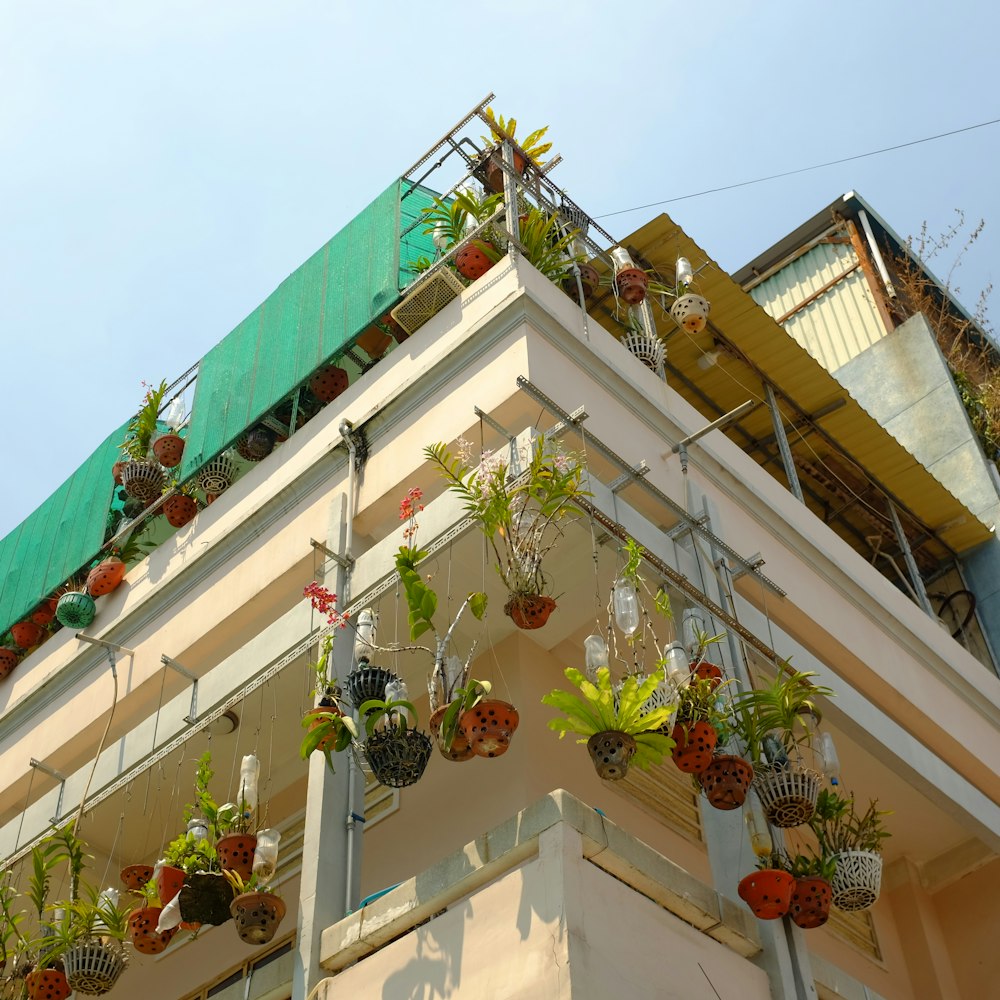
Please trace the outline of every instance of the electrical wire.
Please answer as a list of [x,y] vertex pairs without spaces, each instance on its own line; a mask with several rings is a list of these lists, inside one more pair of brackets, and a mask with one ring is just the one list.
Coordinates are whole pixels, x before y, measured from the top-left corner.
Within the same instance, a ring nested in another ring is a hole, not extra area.
[[753,179],[725,185],[629,208],[614,211],[593,216],[596,220],[700,197],[714,193],[719,193],[773,180],[862,159],[964,133],[988,126],[1000,123],[999,118],[961,128],[871,151]]

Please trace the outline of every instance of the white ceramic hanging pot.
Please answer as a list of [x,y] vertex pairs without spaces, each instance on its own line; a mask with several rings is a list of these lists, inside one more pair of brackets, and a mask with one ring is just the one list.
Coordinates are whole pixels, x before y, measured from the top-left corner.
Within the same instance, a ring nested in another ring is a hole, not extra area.
[[704,297],[694,294],[686,294],[678,298],[674,303],[670,311],[672,316],[678,324],[690,333],[699,333],[705,329],[710,308],[710,303]]

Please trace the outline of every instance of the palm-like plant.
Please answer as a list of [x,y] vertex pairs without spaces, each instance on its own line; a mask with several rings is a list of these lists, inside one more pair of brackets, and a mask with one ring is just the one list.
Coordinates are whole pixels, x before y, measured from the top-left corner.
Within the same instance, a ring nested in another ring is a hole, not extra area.
[[871,800],[866,811],[860,816],[856,810],[853,795],[846,798],[831,790],[823,789],[819,795],[815,812],[810,824],[824,856],[828,857],[848,851],[864,851],[879,852],[882,841],[892,835],[882,826],[882,818],[891,814],[891,810],[877,810],[877,800]]
[[580,230],[565,231],[557,214],[549,215],[536,208],[531,208],[526,215],[521,217],[519,228],[519,241],[523,248],[525,258],[541,273],[554,282],[561,282],[571,274],[573,264],[584,263],[585,255],[572,252],[573,242]]

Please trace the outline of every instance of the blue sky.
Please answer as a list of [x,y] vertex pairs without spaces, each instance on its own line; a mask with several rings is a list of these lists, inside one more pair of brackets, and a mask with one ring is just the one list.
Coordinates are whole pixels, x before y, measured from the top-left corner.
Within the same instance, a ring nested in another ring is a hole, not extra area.
[[[7,3],[0,6],[0,339],[3,348],[6,488],[0,494],[0,537],[32,511],[142,400],[141,382],[176,378],[228,332],[285,277],[492,89],[497,111],[518,116],[522,129],[546,124],[562,162],[557,181],[593,216],[872,150],[1000,117],[993,72],[1000,10],[989,4],[740,2],[506,3],[345,4],[334,0],[77,2]],[[1000,124],[892,153],[666,206],[666,210],[727,269],[734,270],[843,193],[855,189],[901,234],[944,229],[958,208],[988,224],[957,278],[967,306],[997,273],[1000,247]],[[601,220],[612,233],[624,237],[661,209],[648,209]]]

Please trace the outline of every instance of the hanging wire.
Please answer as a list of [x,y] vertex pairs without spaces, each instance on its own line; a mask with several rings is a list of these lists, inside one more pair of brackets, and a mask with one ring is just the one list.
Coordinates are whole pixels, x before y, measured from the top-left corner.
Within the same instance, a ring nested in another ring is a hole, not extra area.
[[[161,671],[161,682],[156,712],[154,722],[154,726],[151,744],[151,752],[155,752],[158,732],[158,727],[163,701],[165,685],[165,680],[167,671],[165,667]],[[143,814],[146,814],[152,770],[150,768],[147,772],[147,778],[143,806]]]
[[87,796],[102,752],[112,724],[117,703],[118,691],[118,684],[117,671],[112,662],[113,694],[113,699],[106,726],[99,743],[92,767],[83,792],[74,825],[74,833],[79,836]]

